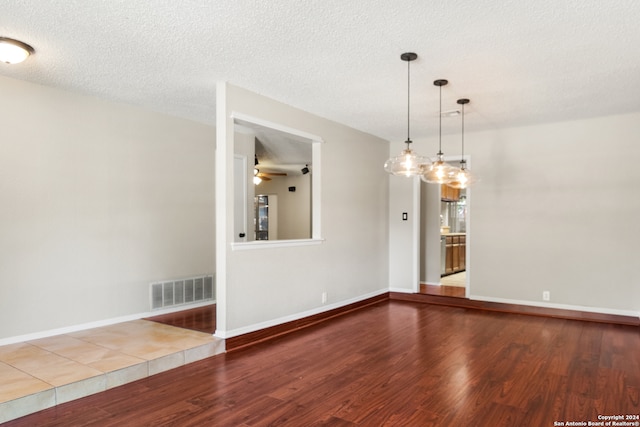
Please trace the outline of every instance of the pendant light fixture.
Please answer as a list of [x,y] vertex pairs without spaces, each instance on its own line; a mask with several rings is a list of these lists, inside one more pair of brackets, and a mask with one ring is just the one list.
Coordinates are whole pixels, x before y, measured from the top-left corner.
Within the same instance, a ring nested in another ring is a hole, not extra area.
[[0,61],[10,64],[16,64],[24,61],[24,60],[35,52],[33,48],[29,45],[20,41],[13,39],[4,37],[0,37]]
[[443,160],[442,145],[442,86],[447,85],[448,81],[444,79],[434,80],[434,85],[440,88],[439,124],[439,150],[437,154],[437,160],[427,167],[423,167],[423,172],[421,175],[421,179],[427,183],[440,184],[447,184],[453,180],[455,175],[458,170],[457,168],[447,163]]
[[461,105],[462,115],[462,127],[461,131],[462,139],[462,147],[461,156],[460,167],[453,181],[447,185],[453,188],[463,189],[466,188],[476,180],[474,176],[472,175],[470,170],[466,168],[466,161],[464,158],[464,106],[470,102],[469,99],[464,98],[457,100],[457,103]]
[[410,177],[419,176],[424,167],[428,167],[431,162],[427,157],[421,156],[411,150],[410,145],[412,142],[410,138],[410,62],[417,59],[417,54],[409,52],[401,54],[401,59],[407,62],[408,75],[407,84],[407,133],[406,148],[397,156],[389,158],[384,165],[385,171],[392,175]]

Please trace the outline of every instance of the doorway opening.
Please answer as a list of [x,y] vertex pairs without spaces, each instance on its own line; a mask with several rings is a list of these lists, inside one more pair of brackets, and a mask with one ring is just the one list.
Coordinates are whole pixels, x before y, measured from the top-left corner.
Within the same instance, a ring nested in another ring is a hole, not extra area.
[[421,183],[420,200],[421,227],[420,238],[420,283],[419,292],[424,294],[465,298],[469,295],[468,255],[469,251],[468,237],[469,219],[469,189],[454,189],[445,185],[437,186]]

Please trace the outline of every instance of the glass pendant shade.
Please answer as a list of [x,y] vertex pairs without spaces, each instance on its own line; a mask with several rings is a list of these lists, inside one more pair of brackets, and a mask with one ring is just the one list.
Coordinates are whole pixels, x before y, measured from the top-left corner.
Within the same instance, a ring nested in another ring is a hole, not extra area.
[[429,166],[431,162],[427,157],[419,155],[411,150],[407,143],[407,148],[403,150],[400,154],[387,160],[384,165],[385,171],[392,175],[399,176],[409,177],[421,175],[423,168]]
[[433,184],[448,184],[454,180],[459,168],[455,167],[444,161],[442,153],[438,153],[437,160],[430,165],[422,169],[421,179],[425,182]]
[[461,165],[453,180],[447,184],[450,187],[459,189],[463,189],[467,188],[477,180],[470,170],[466,169],[466,161],[462,160],[460,163]]

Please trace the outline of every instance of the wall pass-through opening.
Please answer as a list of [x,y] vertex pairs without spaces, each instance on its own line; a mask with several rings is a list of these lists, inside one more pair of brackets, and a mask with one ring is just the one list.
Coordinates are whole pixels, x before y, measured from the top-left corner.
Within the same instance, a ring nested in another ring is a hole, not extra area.
[[[234,250],[273,245],[282,246],[293,242],[297,243],[321,240],[320,225],[320,204],[321,146],[322,140],[318,137],[298,130],[239,114],[234,114],[234,214]],[[244,159],[241,165],[239,159]]]

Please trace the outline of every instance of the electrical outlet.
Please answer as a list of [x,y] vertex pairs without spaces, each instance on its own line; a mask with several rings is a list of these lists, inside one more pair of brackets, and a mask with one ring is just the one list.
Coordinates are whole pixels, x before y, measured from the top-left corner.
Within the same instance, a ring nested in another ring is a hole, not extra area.
[[322,302],[324,305],[327,301],[327,292],[323,292],[322,295]]
[[545,301],[550,301],[550,291],[543,291],[542,295],[542,299]]

